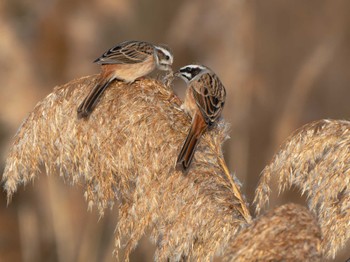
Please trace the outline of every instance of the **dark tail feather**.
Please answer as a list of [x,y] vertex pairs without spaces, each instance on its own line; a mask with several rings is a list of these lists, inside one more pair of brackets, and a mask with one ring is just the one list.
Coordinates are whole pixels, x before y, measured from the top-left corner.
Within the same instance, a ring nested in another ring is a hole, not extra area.
[[78,118],[85,118],[89,116],[95,107],[100,97],[105,90],[108,86],[114,79],[108,79],[107,81],[99,82],[91,91],[86,97],[82,103],[79,106],[77,110]]
[[[207,126],[201,118],[198,122],[198,118],[193,120],[193,122],[184,144],[178,156],[177,162],[177,166],[180,166],[185,172],[190,167],[195,151],[197,145],[202,134],[205,130]],[[200,124],[200,126],[197,125]]]
[[191,163],[193,158],[196,146],[198,144],[199,140],[199,139],[195,137],[192,131],[191,129],[181,150],[177,160],[177,165],[180,166],[185,171],[187,170]]

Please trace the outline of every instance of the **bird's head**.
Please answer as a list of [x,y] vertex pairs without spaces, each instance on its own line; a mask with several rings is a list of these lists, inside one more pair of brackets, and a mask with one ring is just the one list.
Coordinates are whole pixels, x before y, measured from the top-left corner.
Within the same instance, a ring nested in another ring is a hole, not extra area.
[[164,71],[170,71],[172,70],[171,67],[173,63],[173,55],[169,48],[165,46],[155,46],[155,56],[157,63],[157,68]]
[[187,83],[189,82],[198,76],[204,73],[209,71],[210,70],[206,67],[202,65],[186,65],[178,70],[174,75],[181,78]]

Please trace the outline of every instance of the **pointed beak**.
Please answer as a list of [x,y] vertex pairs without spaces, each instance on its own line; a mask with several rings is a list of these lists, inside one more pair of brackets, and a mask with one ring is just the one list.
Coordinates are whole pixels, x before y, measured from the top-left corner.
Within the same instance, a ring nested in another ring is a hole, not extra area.
[[181,77],[181,72],[180,71],[176,71],[174,74],[175,77]]

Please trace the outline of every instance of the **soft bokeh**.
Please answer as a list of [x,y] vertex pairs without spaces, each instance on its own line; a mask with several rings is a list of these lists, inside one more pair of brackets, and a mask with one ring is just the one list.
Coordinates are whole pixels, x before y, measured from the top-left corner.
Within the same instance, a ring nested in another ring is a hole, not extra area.
[[[53,87],[85,75],[98,73],[98,66],[91,62],[109,48],[122,41],[134,39],[167,44],[175,54],[174,68],[191,63],[202,63],[212,68],[219,76],[226,87],[228,96],[223,115],[231,125],[231,139],[225,144],[225,156],[231,170],[241,180],[248,203],[252,201],[260,173],[269,162],[281,143],[293,130],[310,121],[326,118],[339,119],[349,119],[350,71],[350,2],[345,0],[278,1],[236,0],[217,1],[209,0],[176,1],[106,0],[96,1],[66,0],[5,0],[0,3],[0,121],[1,171],[12,138],[21,122],[40,100],[50,93]],[[43,175],[33,183],[21,189],[7,208],[6,197],[2,192],[0,199],[0,261],[113,261],[113,232],[118,210],[112,210],[100,220],[96,211],[89,212],[80,187],[71,187],[58,177]],[[152,261],[153,247],[145,237],[131,257],[131,261]],[[289,192],[271,203],[271,207],[291,201],[305,203],[298,196],[298,192]],[[179,94],[183,96],[184,84],[176,79],[174,86]],[[335,261],[343,261],[350,256],[346,253],[350,245]]]

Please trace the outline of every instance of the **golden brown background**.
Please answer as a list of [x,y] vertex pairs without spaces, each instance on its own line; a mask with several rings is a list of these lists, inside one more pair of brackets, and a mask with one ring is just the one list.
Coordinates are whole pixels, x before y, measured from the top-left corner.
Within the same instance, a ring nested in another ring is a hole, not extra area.
[[[175,55],[174,69],[190,63],[202,63],[212,68],[219,76],[226,87],[228,96],[224,112],[225,119],[231,123],[231,139],[226,142],[224,150],[231,172],[235,173],[243,184],[243,192],[251,204],[260,173],[280,144],[293,131],[304,123],[323,118],[350,119],[350,0],[312,0],[306,1],[264,0],[228,0],[224,1],[206,0],[179,1],[105,0],[93,1],[71,0],[8,0],[0,2],[0,118],[1,173],[11,140],[21,122],[39,101],[51,92],[53,87],[82,76],[97,73],[99,68],[91,62],[113,45],[125,40],[143,40],[170,45]],[[113,261],[113,233],[117,219],[117,210],[113,210],[100,220],[96,211],[88,212],[81,187],[71,187],[58,177],[42,175],[32,183],[19,189],[10,206],[6,207],[6,195],[2,191],[0,198],[0,261]],[[152,261],[152,246],[145,237],[131,257],[131,261]],[[292,191],[271,202],[271,206],[290,201],[305,203],[305,199],[298,197],[298,192]],[[184,89],[183,83],[177,80],[173,87],[182,97]],[[334,261],[343,261],[350,256],[349,246]]]

